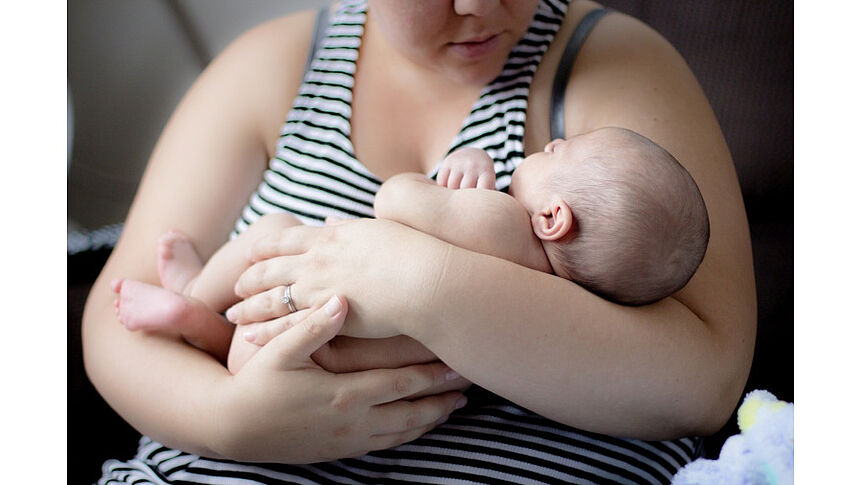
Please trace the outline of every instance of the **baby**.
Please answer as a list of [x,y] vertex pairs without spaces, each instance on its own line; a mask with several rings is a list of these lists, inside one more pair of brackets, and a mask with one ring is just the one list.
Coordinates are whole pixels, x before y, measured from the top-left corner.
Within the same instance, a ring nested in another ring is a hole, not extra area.
[[[400,174],[384,182],[375,199],[375,215],[412,227],[460,247],[509,260],[522,265],[566,278],[609,300],[626,305],[644,305],[671,295],[686,284],[702,261],[710,233],[705,205],[693,179],[672,155],[645,137],[626,129],[609,127],[549,143],[542,152],[527,157],[513,173],[509,194],[492,190],[495,177],[492,159],[482,150],[467,148],[454,152],[441,162],[436,184],[420,174]],[[131,280],[115,280],[113,290],[119,294],[116,304],[119,319],[127,328],[174,332],[217,357],[227,354],[228,369],[235,374],[259,347],[253,336],[246,340],[236,332],[231,343],[225,332],[230,327],[219,314],[238,301],[232,288],[245,267],[247,250],[261,235],[300,223],[287,213],[266,215],[214,254],[204,266],[188,239],[173,231],[159,240],[158,265],[162,288]]]
[[549,143],[542,152],[530,155],[514,170],[508,195],[491,190],[450,190],[477,187],[491,189],[494,178],[493,162],[484,151],[471,148],[460,149],[441,163],[436,185],[416,174],[401,174],[385,182],[375,200],[375,216],[393,220],[435,236],[460,247],[504,258],[528,267],[561,276],[613,302],[628,305],[644,305],[669,296],[687,283],[703,259],[709,237],[708,215],[700,191],[690,175],[671,154],[642,135],[623,128],[609,127]]

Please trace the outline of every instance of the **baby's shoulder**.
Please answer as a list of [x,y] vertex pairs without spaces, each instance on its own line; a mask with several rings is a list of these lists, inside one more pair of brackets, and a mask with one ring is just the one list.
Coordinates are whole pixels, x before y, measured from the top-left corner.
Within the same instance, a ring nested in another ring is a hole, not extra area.
[[468,210],[473,213],[473,218],[481,219],[483,230],[487,236],[495,240],[510,238],[522,239],[526,241],[532,238],[532,233],[529,216],[523,205],[513,197],[503,192],[494,190],[476,189],[448,190],[450,210],[457,212],[463,212]]

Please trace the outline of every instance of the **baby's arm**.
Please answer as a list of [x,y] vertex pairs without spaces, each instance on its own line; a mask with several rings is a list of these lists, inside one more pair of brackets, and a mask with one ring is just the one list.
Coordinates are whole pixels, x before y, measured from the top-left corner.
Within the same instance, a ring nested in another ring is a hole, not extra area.
[[457,246],[474,251],[502,258],[537,270],[551,272],[550,266],[539,241],[534,237],[527,212],[519,202],[506,194],[492,190],[474,189],[452,190],[436,184],[421,174],[406,173],[394,176],[385,182],[377,194],[374,207],[376,217],[395,221],[431,235]]
[[234,287],[241,274],[249,267],[248,255],[255,242],[264,236],[301,224],[297,218],[288,213],[274,213],[262,216],[234,239],[228,242],[212,255],[200,271],[199,275],[188,289],[187,295],[203,301],[210,308],[221,313],[240,300],[234,292]]

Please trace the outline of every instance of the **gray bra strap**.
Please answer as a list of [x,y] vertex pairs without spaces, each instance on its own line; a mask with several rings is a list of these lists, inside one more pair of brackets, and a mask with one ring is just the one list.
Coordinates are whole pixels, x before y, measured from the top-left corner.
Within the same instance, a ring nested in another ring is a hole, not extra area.
[[564,102],[566,89],[576,57],[582,45],[595,25],[610,10],[604,9],[596,9],[587,13],[583,18],[572,34],[561,57],[552,87],[550,107],[550,139],[565,138],[565,106]]
[[312,62],[315,56],[317,50],[326,32],[326,27],[328,23],[328,15],[329,13],[328,8],[322,8],[317,12],[311,45],[309,49],[305,70],[306,74],[310,70]]

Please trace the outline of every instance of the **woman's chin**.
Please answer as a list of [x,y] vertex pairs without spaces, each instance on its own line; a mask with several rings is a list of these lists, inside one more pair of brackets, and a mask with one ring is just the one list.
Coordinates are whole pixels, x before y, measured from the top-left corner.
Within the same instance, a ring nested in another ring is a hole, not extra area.
[[449,75],[451,79],[461,84],[476,86],[484,86],[493,81],[499,75],[501,68],[498,66],[469,65],[471,66],[464,66],[453,69]]

